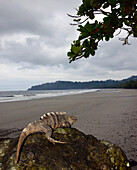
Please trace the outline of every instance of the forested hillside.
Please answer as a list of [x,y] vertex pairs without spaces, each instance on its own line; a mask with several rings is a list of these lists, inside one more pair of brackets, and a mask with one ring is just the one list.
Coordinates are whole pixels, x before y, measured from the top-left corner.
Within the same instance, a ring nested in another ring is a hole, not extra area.
[[119,80],[120,81],[116,80],[113,80],[99,81],[80,82],[64,81],[58,81],[50,83],[46,83],[39,85],[33,86],[27,90],[59,90],[76,89],[85,89],[102,88],[136,88],[137,78],[137,76],[133,76],[127,79]]
[[137,80],[132,80],[128,81],[122,84],[121,87],[122,88],[133,89],[137,89]]

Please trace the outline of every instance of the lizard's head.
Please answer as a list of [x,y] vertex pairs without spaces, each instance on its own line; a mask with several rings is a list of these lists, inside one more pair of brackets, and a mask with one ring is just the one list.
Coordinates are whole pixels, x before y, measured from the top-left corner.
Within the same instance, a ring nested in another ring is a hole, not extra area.
[[72,125],[77,121],[77,118],[74,116],[68,116],[68,120],[71,126]]

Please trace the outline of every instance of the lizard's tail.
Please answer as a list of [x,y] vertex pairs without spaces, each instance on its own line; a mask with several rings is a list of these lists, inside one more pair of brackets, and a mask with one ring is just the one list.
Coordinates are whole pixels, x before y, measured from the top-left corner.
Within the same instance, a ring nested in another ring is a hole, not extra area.
[[34,132],[33,128],[29,128],[33,125],[29,124],[26,128],[22,129],[24,130],[22,131],[20,136],[19,139],[17,148],[16,157],[15,163],[18,163],[19,156],[21,147],[23,142],[24,142],[25,138],[32,133],[34,133]]

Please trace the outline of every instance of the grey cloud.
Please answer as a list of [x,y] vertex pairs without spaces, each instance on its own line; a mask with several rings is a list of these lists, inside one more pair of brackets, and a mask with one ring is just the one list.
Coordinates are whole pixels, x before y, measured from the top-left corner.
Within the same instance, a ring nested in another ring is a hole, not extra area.
[[8,60],[12,62],[19,63],[23,62],[30,63],[33,65],[45,65],[43,66],[52,65],[58,64],[63,61],[62,60],[61,55],[65,54],[64,53],[64,51],[59,48],[60,49],[56,48],[56,49],[48,47],[49,46],[43,43],[42,45],[41,41],[32,39],[28,39],[26,43],[24,44],[13,42],[7,42],[6,47],[6,49],[1,49],[0,54],[0,59],[4,59]]
[[[76,28],[72,28],[68,23],[72,20],[67,16],[67,12],[76,11],[72,8],[79,5],[80,1],[74,1],[72,7],[72,1],[67,1],[63,0],[57,1],[53,0],[51,1],[47,1],[39,0],[41,1],[31,0],[25,0],[23,1],[13,0],[11,4],[10,0],[4,1],[0,0],[0,28],[1,40],[3,40],[3,36],[7,35],[7,37],[11,35],[18,34],[31,33],[30,37],[26,38],[26,43],[17,42],[16,39],[9,40],[5,40],[4,44],[5,44],[3,49],[2,45],[2,41],[0,41],[1,50],[0,53],[0,59],[4,61],[5,60],[9,60],[16,63],[24,62],[29,63],[33,65],[48,65],[64,63],[68,64],[67,58],[66,54],[69,49],[70,44],[73,38],[76,37]],[[31,35],[38,35],[39,39],[32,38]]]
[[36,27],[37,27],[37,20],[35,20],[35,17],[34,17],[30,14],[28,10],[23,7],[22,4],[19,3],[19,1],[12,1],[12,3],[9,1],[0,1],[0,20],[1,34],[7,33],[6,34],[17,32],[22,32],[32,30]]
[[[49,1],[45,1],[41,0],[39,1],[31,0],[27,1],[27,0],[22,1],[14,0],[12,2],[9,0],[4,1],[0,0],[0,32],[1,34],[5,34],[21,32],[29,32],[37,35],[50,36],[52,37],[53,34],[58,34],[59,30],[58,31],[58,26],[63,26],[65,22],[65,20],[69,20],[67,14],[67,12],[71,12],[72,10],[72,5],[71,1],[65,1],[65,3],[64,4],[64,0],[56,1],[55,0]],[[77,4],[78,6],[78,3],[74,3],[72,4]],[[60,19],[58,17],[59,15]],[[66,28],[66,26],[63,27]]]
[[96,55],[93,59],[93,63],[101,68],[106,68],[112,70],[136,70],[137,72],[137,60],[136,49],[137,43],[136,39],[131,39],[131,43],[133,44],[129,45],[123,46],[121,41],[118,40],[118,37],[117,37],[109,42],[105,42],[101,43],[101,44]]

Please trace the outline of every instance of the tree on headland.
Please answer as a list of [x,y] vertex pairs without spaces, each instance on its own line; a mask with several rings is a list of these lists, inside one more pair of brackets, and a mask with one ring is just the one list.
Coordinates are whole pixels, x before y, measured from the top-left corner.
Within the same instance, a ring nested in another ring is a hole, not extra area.
[[123,88],[132,89],[137,89],[137,80],[131,80],[129,81],[128,81],[120,85],[122,86],[119,87]]
[[[123,30],[127,32],[126,33],[125,37],[119,38],[119,40],[123,41],[123,45],[129,44],[128,39],[130,36],[137,37],[137,0],[82,0],[82,4],[78,8],[76,16],[73,16],[69,14],[68,15],[73,18],[74,23],[71,25],[77,25],[79,29],[77,29],[80,33],[80,34],[77,40],[76,40],[72,42],[70,51],[67,53],[70,62],[74,61],[83,57],[87,59],[90,55],[94,56],[95,55],[95,51],[98,49],[98,45],[101,40],[104,41],[104,40],[108,41],[115,36],[119,35]],[[104,20],[100,21],[96,20],[97,15],[102,15]]]

